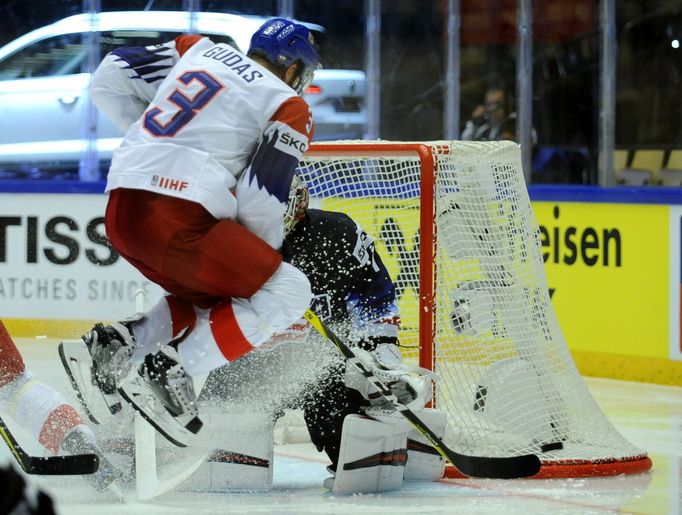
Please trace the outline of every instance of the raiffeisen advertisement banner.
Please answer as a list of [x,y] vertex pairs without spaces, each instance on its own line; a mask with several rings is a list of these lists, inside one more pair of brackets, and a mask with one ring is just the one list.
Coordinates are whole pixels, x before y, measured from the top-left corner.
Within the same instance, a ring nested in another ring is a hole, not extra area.
[[664,205],[646,205],[536,202],[533,206],[540,225],[540,240],[552,302],[565,337],[573,349],[597,352],[668,357],[669,268],[668,215],[669,207]]
[[670,355],[671,359],[682,361],[682,260],[680,256],[682,255],[682,206],[671,206],[669,211],[670,273]]
[[680,367],[672,364],[670,360],[682,364],[682,344],[680,333],[682,314],[680,307],[681,277],[682,206],[658,204],[543,202],[535,201],[533,206],[540,225],[540,241],[553,305],[564,335],[578,367],[583,374],[679,385]]

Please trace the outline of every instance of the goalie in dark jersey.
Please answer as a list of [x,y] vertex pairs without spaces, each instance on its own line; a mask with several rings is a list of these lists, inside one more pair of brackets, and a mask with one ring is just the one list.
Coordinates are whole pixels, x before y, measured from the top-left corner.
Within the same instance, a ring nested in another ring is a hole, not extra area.
[[[403,362],[398,347],[399,312],[396,302],[395,286],[374,245],[372,238],[346,214],[308,208],[309,198],[307,185],[295,178],[284,224],[286,235],[283,247],[284,259],[303,271],[310,280],[313,290],[313,309],[322,319],[333,322],[340,334],[365,352],[364,357],[373,351],[391,363]],[[319,387],[302,396],[301,404],[312,441],[321,450],[325,450],[333,464],[337,464],[342,425],[347,414],[360,413],[367,402],[367,389],[363,392],[346,386],[344,367],[335,366]],[[416,392],[410,390],[406,382],[401,384],[400,399],[410,403],[416,396]],[[399,382],[393,378],[394,385]]]
[[[313,444],[328,455],[334,477],[324,484],[336,492],[376,492],[399,488],[404,478],[433,480],[441,477],[444,461],[426,445],[421,446],[418,454],[411,452],[408,461],[407,438],[418,440],[407,423],[386,404],[381,396],[354,367],[348,366],[333,345],[320,337],[303,320],[287,332],[278,334],[259,351],[271,348],[271,352],[255,352],[211,374],[202,392],[200,401],[220,401],[219,410],[241,403],[256,411],[265,404],[267,410],[301,409]],[[306,185],[295,175],[292,185],[284,221],[285,237],[282,251],[284,259],[305,273],[311,284],[313,295],[312,309],[333,328],[336,333],[353,347],[355,353],[396,395],[434,429],[444,431],[445,417],[434,410],[424,409],[431,397],[433,373],[404,364],[399,348],[398,334],[400,319],[394,284],[387,269],[376,251],[373,239],[346,214],[309,208],[309,194]],[[264,403],[259,396],[269,398]]]

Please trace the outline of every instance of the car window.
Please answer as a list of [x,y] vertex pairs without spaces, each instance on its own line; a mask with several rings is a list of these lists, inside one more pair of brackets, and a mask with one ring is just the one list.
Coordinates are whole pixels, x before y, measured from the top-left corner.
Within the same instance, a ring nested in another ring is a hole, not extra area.
[[0,80],[7,80],[76,73],[80,68],[80,64],[84,57],[84,48],[81,42],[81,34],[66,34],[41,40],[18,51],[8,57],[0,63]]
[[[158,31],[147,30],[143,31],[119,30],[117,31],[105,32],[101,33],[100,40],[100,52],[102,57],[117,47],[124,46],[151,46],[170,41],[183,34],[180,32]],[[208,37],[215,43],[227,43],[237,48],[234,39],[227,35],[207,34],[201,34]]]
[[[86,61],[86,56],[85,34],[75,33],[48,38],[38,41],[20,50],[0,62],[0,80],[7,80],[76,74],[82,72],[81,67]],[[170,41],[183,33],[147,30],[143,31],[121,30],[101,32],[99,36],[101,58],[119,46],[148,46]],[[225,35],[205,34],[215,42],[224,42],[236,47],[234,40],[230,37]]]
[[151,46],[170,41],[182,34],[179,32],[172,32],[148,30],[141,31],[125,30],[104,32],[100,33],[100,54],[102,58],[117,47],[126,46]]

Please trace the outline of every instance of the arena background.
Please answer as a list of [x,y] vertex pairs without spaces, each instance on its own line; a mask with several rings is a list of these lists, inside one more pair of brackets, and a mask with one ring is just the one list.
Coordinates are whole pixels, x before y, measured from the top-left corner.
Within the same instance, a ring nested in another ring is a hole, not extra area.
[[[266,15],[288,15],[326,27],[320,44],[325,68],[365,70],[368,80],[366,138],[396,140],[457,139],[471,113],[491,85],[504,85],[517,112],[516,137],[525,151],[524,170],[541,232],[552,300],[573,356],[583,374],[682,385],[681,289],[682,187],[662,183],[661,170],[675,169],[675,157],[682,148],[682,107],[677,96],[682,78],[682,5],[671,1],[559,1],[387,0],[191,1],[47,0],[40,3],[6,0],[0,8],[0,44],[6,44],[29,31],[72,14],[116,10],[187,10]],[[33,167],[0,171],[0,315],[16,336],[75,337],[95,319],[114,319],[129,313],[135,290],[148,287],[150,299],[156,291],[104,247],[101,220],[105,199],[101,194],[106,165],[94,156],[97,169],[86,183],[78,166],[55,175]],[[630,183],[629,168],[648,172],[646,185]],[[0,122],[0,143],[14,128]],[[653,150],[656,157],[652,162],[644,159]]]

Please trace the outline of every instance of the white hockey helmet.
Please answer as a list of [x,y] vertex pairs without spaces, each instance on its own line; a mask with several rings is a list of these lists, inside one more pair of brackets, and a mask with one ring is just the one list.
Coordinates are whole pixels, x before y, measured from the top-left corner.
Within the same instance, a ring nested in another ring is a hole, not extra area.
[[307,185],[299,176],[295,174],[292,180],[287,204],[284,215],[284,236],[286,237],[295,226],[297,222],[304,218],[308,208],[310,197]]

